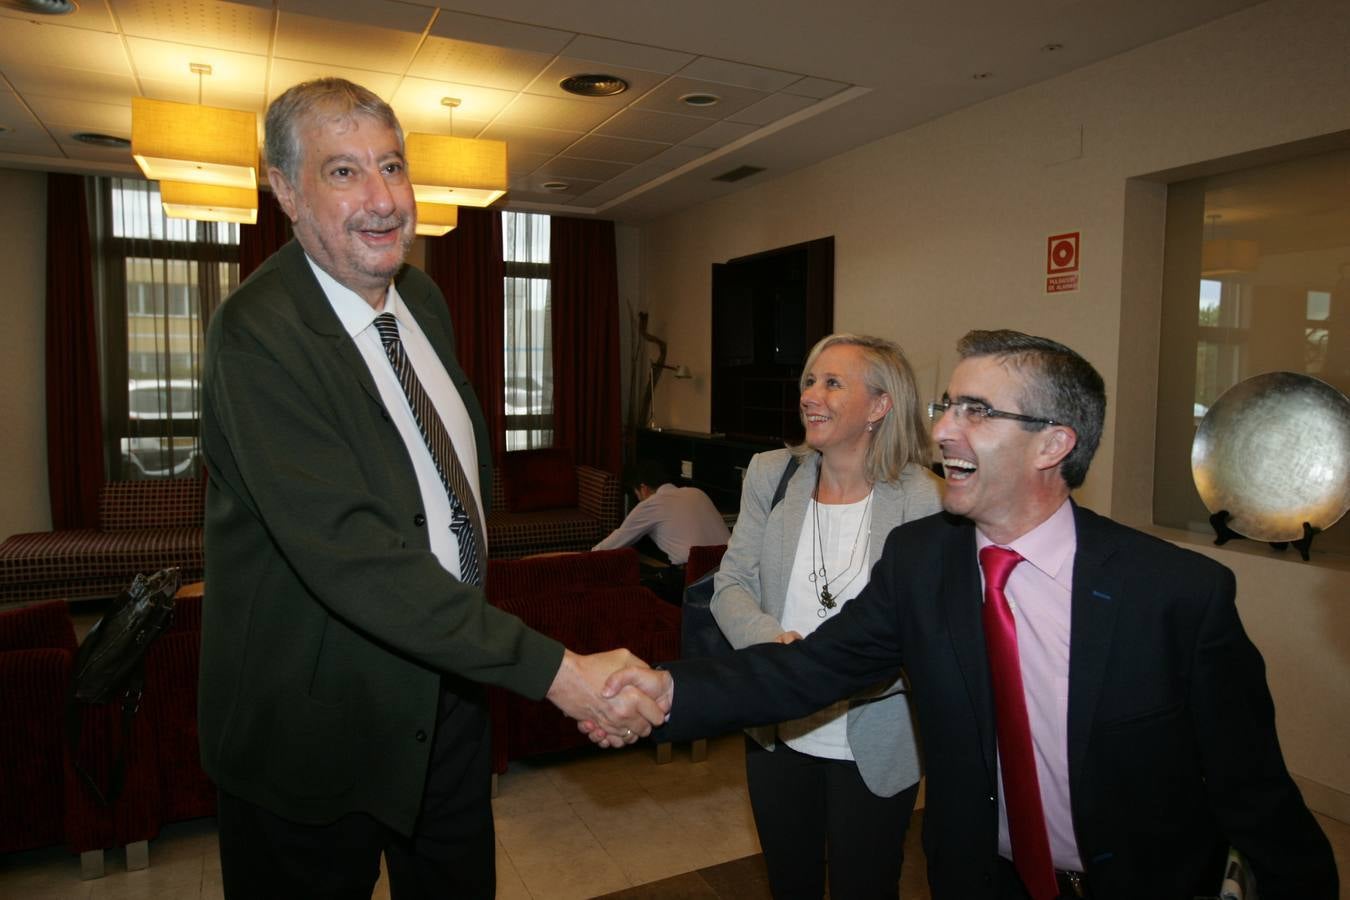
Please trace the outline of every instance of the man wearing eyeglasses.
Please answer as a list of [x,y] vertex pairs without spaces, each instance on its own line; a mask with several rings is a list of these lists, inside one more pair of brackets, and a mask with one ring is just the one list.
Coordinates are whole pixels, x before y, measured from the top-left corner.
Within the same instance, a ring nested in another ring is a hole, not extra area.
[[1130,529],[1075,505],[1069,492],[1082,483],[1104,427],[1105,397],[1102,378],[1079,354],[1054,341],[1010,331],[975,331],[958,343],[960,358],[943,399],[930,406],[945,474],[944,512],[893,530],[867,589],[805,641],[749,647],[728,660],[681,661],[657,671],[626,670],[610,678],[606,690],[636,684],[671,710],[660,740],[678,740],[802,715],[906,669],[925,750],[927,788],[923,835],[934,900],[1014,900],[1089,897],[1098,900],[1186,900],[1218,893],[1230,845],[1245,856],[1264,900],[1335,900],[1339,883],[1330,847],[1283,765],[1262,659],[1237,619],[1233,573],[1207,558]]

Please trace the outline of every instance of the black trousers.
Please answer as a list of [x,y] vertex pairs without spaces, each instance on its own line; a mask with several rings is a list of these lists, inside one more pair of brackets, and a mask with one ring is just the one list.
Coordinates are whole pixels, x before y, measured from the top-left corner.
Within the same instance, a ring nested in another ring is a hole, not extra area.
[[403,836],[364,812],[353,812],[327,825],[311,825],[290,821],[222,790],[219,796],[218,820],[223,886],[226,900],[291,900],[298,897],[332,900],[368,900],[378,879],[381,853],[386,858],[392,900],[453,897],[492,900],[495,894],[495,843],[490,795],[490,757],[485,699],[481,687],[457,685],[464,696],[443,692],[421,811],[413,836]]
[[775,900],[820,900],[824,893],[827,868],[831,900],[898,899],[905,836],[918,793],[917,784],[890,798],[877,797],[865,785],[854,762],[825,759],[798,753],[780,741],[772,752],[747,737],[746,742],[747,779],[755,821],[768,870],[771,891]]

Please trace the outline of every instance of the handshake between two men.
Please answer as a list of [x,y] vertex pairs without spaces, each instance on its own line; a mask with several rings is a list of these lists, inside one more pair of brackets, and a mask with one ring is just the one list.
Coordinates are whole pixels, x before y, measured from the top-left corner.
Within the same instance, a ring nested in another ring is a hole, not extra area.
[[673,699],[673,680],[668,672],[652,669],[643,661],[625,649],[615,650],[583,656],[567,650],[546,697],[565,714],[578,721],[578,728],[599,746],[615,748],[629,744],[648,734],[667,719]]

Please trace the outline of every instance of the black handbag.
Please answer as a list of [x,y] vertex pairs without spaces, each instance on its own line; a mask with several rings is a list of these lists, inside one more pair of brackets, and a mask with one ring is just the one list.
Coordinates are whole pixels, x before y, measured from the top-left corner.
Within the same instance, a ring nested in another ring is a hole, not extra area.
[[[681,632],[681,657],[687,658],[724,656],[735,652],[718,625],[711,611],[710,606],[714,591],[714,579],[719,567],[714,567],[685,588],[682,607]],[[800,463],[796,456],[792,454],[779,481],[769,507],[770,512],[779,504],[785,495],[788,483]]]
[[[179,568],[168,568],[147,576],[138,574],[130,586],[114,600],[110,609],[90,630],[80,644],[74,662],[66,711],[66,732],[74,767],[100,802],[108,806],[120,795],[125,774],[126,752],[130,742],[133,719],[139,708],[144,686],[144,657],[153,641],[170,625],[180,578]],[[120,696],[122,708],[122,744],[110,770],[109,784],[105,793],[81,764],[79,753],[82,724],[81,704],[103,704]]]

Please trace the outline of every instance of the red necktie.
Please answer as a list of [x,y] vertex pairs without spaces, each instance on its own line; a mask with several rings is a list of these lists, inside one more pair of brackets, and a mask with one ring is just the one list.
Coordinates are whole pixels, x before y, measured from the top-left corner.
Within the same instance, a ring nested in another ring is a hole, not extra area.
[[1014,866],[1033,900],[1055,900],[1058,891],[1041,799],[1021,673],[1015,623],[1004,590],[1009,574],[1024,559],[1013,550],[988,545],[978,553],[985,577],[985,601],[983,605],[983,620],[995,702],[997,741]]

